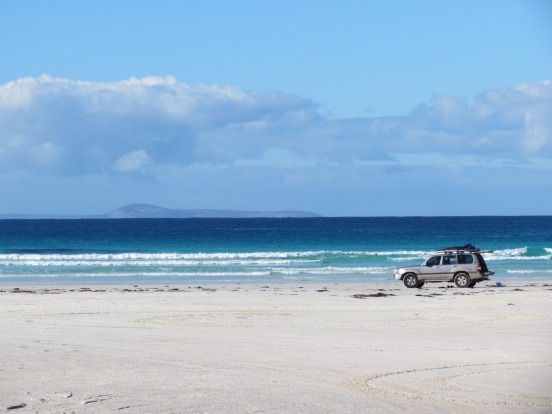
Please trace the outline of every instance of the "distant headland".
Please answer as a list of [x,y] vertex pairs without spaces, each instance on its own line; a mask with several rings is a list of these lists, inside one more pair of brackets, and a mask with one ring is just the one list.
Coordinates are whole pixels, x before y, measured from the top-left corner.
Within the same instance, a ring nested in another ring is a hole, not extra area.
[[322,217],[318,214],[305,211],[252,211],[230,210],[202,209],[172,209],[146,204],[131,204],[116,209],[106,214],[92,215],[67,215],[13,214],[0,214],[0,219],[117,219],[140,218],[295,218]]

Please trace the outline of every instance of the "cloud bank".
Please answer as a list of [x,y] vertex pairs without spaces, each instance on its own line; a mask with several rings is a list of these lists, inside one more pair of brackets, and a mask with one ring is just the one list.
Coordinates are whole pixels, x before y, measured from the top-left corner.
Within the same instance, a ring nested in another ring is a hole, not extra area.
[[249,130],[254,129],[269,133],[284,125],[307,122],[317,116],[312,103],[295,97],[272,94],[247,93],[236,88],[225,86],[189,86],[178,82],[172,77],[152,77],[109,83],[96,83],[44,77],[20,79],[0,87],[0,158],[2,171],[17,170],[58,173],[63,175],[129,173],[157,166],[161,167],[169,165],[181,166],[202,161],[202,156],[197,153],[198,140],[202,134],[237,129]]
[[[217,183],[243,197],[255,197],[254,187],[264,186],[271,195],[281,193],[281,200],[297,197],[289,188],[308,188],[314,200],[317,191],[353,194],[373,179],[386,185],[400,182],[386,177],[399,174],[403,183],[415,182],[419,190],[437,174],[451,178],[464,176],[474,169],[496,170],[497,178],[509,165],[550,173],[552,154],[552,81],[547,81],[482,92],[470,100],[436,94],[404,116],[377,118],[336,119],[320,114],[314,102],[293,95],[246,91],[231,86],[183,84],[172,77],[150,77],[105,83],[55,78],[45,75],[38,78],[23,78],[0,86],[0,177],[55,177],[68,180],[89,177],[125,177],[130,180],[163,182],[170,188],[170,181],[191,183],[186,192],[201,192],[201,186],[211,191],[221,190]],[[304,208],[303,204],[279,207]]]

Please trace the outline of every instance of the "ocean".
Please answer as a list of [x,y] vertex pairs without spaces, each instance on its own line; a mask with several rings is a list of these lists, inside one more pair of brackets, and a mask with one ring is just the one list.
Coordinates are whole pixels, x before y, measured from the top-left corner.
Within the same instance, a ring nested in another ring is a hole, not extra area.
[[280,218],[214,219],[156,219],[0,220],[0,283],[96,284],[255,283],[317,282],[322,283],[375,282],[392,281],[395,267],[421,263],[441,247],[469,244],[495,252],[483,254],[490,270],[496,272],[491,280],[552,280],[552,216],[511,217],[383,217],[361,218]]

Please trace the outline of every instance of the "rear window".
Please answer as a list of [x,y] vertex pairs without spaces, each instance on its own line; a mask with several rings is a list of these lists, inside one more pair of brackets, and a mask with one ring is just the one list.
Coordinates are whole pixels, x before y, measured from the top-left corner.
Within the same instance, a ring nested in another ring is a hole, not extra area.
[[488,270],[488,268],[484,259],[482,255],[478,253],[476,255],[478,259],[480,267],[482,272],[487,272]]
[[460,254],[462,255],[458,255],[458,263],[461,264],[469,264],[473,263],[473,256],[471,255]]

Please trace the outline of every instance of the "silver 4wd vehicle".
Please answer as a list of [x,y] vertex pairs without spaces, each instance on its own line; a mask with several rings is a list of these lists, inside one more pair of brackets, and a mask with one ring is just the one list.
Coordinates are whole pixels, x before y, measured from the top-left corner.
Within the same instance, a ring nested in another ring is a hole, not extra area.
[[481,253],[491,253],[491,250],[483,251],[469,244],[464,246],[442,248],[433,256],[419,266],[406,267],[395,269],[394,276],[396,280],[402,280],[405,286],[409,288],[420,288],[427,282],[453,282],[460,288],[473,287],[479,282],[483,280],[489,280],[489,277],[495,273],[489,270]]

